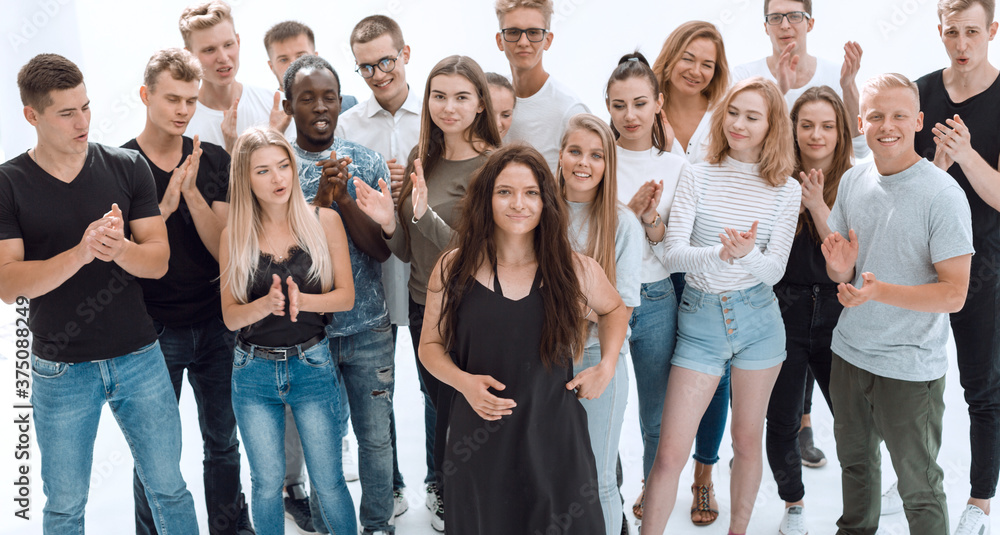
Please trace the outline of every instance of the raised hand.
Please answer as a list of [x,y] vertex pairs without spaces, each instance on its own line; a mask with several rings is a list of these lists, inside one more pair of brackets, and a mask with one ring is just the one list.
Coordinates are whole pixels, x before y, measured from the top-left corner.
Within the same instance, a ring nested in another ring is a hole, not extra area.
[[288,289],[288,294],[289,314],[291,322],[296,322],[299,311],[300,303],[299,304],[300,293],[299,288],[291,276],[287,276],[286,282]]
[[263,308],[266,315],[285,316],[285,296],[282,291],[281,280],[277,274],[272,274],[272,284],[268,294],[262,297],[257,300]]
[[232,153],[235,143],[239,133],[237,127],[237,111],[240,98],[236,98],[233,102],[229,109],[223,112],[223,119],[221,126],[226,151]]
[[857,288],[849,283],[840,283],[838,286],[838,299],[840,303],[846,307],[853,307],[858,306],[870,300],[876,300],[881,284],[871,272],[862,273],[863,284],[861,288]]
[[276,91],[274,96],[273,105],[269,117],[269,126],[281,133],[284,133],[291,123],[292,117],[286,113],[281,105],[282,99],[282,91]]
[[830,269],[838,273],[847,273],[853,270],[856,264],[859,247],[857,237],[854,230],[852,228],[849,232],[849,239],[845,239],[839,232],[834,232],[825,239],[821,247],[824,256]]
[[792,53],[796,47],[796,43],[792,42],[786,46],[779,57],[775,77],[782,94],[786,94],[791,89],[797,79],[796,70],[800,59],[798,55]]
[[[938,123],[932,129],[937,147],[935,157],[936,164],[938,152],[942,152],[953,162],[962,164],[976,158],[977,154],[971,145],[971,133],[959,115],[954,115],[953,119],[946,119],[947,125]],[[939,165],[943,170],[948,169]]]
[[814,210],[826,205],[823,194],[825,179],[822,170],[811,169],[807,175],[805,172],[800,172],[801,184],[802,205],[809,210]]
[[88,232],[87,242],[93,257],[104,262],[112,262],[120,256],[125,246],[125,241],[123,226],[123,216],[116,202],[110,211],[103,217],[104,223]]
[[191,163],[190,155],[180,166],[173,170],[163,197],[159,204],[161,215],[165,221],[177,210],[181,196],[182,185],[186,178],[187,173]]
[[202,155],[201,143],[198,134],[193,137],[193,151],[186,161],[187,165],[187,169],[183,180],[181,184],[181,192],[185,198],[194,195],[202,195],[197,188],[197,177],[200,165],[200,159]]
[[107,214],[101,218],[88,225],[80,240],[77,250],[81,260],[84,264],[88,264],[95,259],[95,251],[91,248],[92,239],[96,234],[97,230],[112,226],[111,216]]
[[[635,214],[640,220],[649,209],[653,199],[653,193],[656,182],[652,181],[648,181],[641,185],[639,189],[628,202],[628,206]],[[655,212],[655,203],[652,208]]]
[[856,77],[860,69],[863,50],[857,42],[853,41],[848,41],[844,46],[845,53],[844,60],[842,65],[840,83],[842,88],[845,92],[857,90],[856,83]]
[[610,382],[614,375],[614,368],[609,369],[605,366],[597,365],[585,369],[575,375],[573,379],[565,385],[568,390],[575,390],[578,399],[586,399],[591,400],[600,397]]
[[318,189],[313,201],[314,206],[329,207],[335,201],[342,202],[347,194],[347,183],[351,177],[348,167],[352,160],[348,157],[338,159],[335,151],[331,153],[330,159],[320,161],[315,164],[323,169]]
[[414,162],[414,172],[411,173],[411,179],[413,186],[412,193],[413,213],[413,217],[419,220],[425,213],[427,209],[427,188],[424,176],[421,159],[417,158]]
[[488,375],[468,375],[458,389],[463,395],[476,414],[485,420],[493,421],[498,420],[503,416],[510,415],[516,404],[512,399],[497,397],[488,390],[504,391],[505,385]]
[[386,234],[391,234],[395,227],[395,207],[388,186],[382,178],[378,183],[380,190],[375,190],[360,179],[354,178],[357,197],[357,205],[371,219],[382,227]]
[[401,193],[405,176],[405,166],[399,164],[395,158],[386,161],[390,174],[390,178],[391,190],[393,202],[397,204]]
[[751,252],[755,245],[758,225],[758,221],[755,220],[752,225],[749,231],[743,232],[730,228],[725,228],[723,233],[718,234],[723,245],[723,250],[732,258],[737,259],[742,258]]

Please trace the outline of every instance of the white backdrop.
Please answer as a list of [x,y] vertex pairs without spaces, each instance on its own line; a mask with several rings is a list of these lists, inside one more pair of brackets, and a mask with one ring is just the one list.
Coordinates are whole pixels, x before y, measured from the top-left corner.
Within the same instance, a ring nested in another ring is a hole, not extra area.
[[[147,58],[158,48],[182,45],[176,22],[187,0],[134,1],[127,0],[4,0],[0,36],[0,139],[7,158],[25,150],[34,144],[34,132],[23,118],[15,81],[17,70],[33,55],[44,52],[61,53],[81,65],[92,101],[91,140],[118,145],[141,132],[145,113],[137,94]],[[262,36],[269,26],[281,20],[298,19],[314,27],[319,51],[341,72],[344,93],[367,99],[368,89],[355,73],[348,43],[349,31],[361,17],[374,13],[388,14],[398,20],[413,51],[408,69],[410,86],[421,92],[426,73],[440,59],[455,52],[472,56],[487,70],[508,74],[504,56],[495,46],[496,21],[490,0],[387,0],[375,2],[233,0],[234,14],[242,45],[240,81],[273,88],[276,82],[267,68]],[[545,57],[546,69],[575,89],[593,111],[606,118],[602,90],[619,56],[638,47],[652,62],[668,33],[682,20],[701,19],[715,22],[724,33],[730,66],[770,54],[770,45],[763,29],[761,0],[660,0],[560,0],[553,20],[554,42]],[[815,1],[816,26],[810,37],[810,53],[840,62],[844,40],[858,40],[865,50],[859,81],[884,71],[897,71],[913,78],[946,65],[948,59],[937,37],[934,0]],[[13,517],[14,480],[18,463],[12,456],[18,435],[14,426],[14,309],[0,304],[0,474],[0,534],[41,534],[41,510],[44,500],[32,433],[32,519],[29,523]],[[90,533],[128,533],[132,531],[131,461],[127,446],[107,409],[98,435],[87,520]],[[401,332],[397,362],[396,406],[401,448],[400,464],[409,485],[410,512],[399,518],[399,533],[431,533],[420,483],[423,477],[422,407],[408,336]],[[944,447],[940,460],[945,472],[953,527],[968,493],[968,424],[952,351],[952,367],[949,373]],[[839,476],[829,414],[817,391],[814,418],[818,443],[832,460],[826,468],[805,471],[810,528],[815,533],[833,533],[840,502]],[[197,506],[201,525],[205,526],[201,468],[201,445],[190,388],[185,387],[181,403],[185,442],[182,467]],[[630,396],[621,448],[626,480],[624,491],[627,507],[636,496],[641,476],[641,451],[634,387]],[[723,515],[710,531],[696,531],[687,519],[689,472],[682,477],[676,513],[668,529],[672,533],[723,533],[728,519],[728,472],[723,467],[715,478]],[[782,509],[769,470],[765,467],[758,507],[749,529],[753,533],[775,533]],[[885,520],[895,533],[907,532],[901,514]],[[249,494],[249,473],[244,456],[243,486]],[[725,438],[721,467],[732,455]],[[892,478],[887,454],[884,487]],[[350,484],[357,505],[360,487]]]

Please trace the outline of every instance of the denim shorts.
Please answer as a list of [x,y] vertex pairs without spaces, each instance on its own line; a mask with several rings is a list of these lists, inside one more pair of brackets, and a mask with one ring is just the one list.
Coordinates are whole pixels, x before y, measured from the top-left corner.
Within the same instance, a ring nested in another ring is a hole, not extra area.
[[763,370],[778,365],[785,360],[785,331],[777,300],[770,286],[762,283],[748,289],[716,294],[704,293],[687,284],[679,305],[677,340],[672,361],[673,365],[716,376],[723,376],[727,360],[732,367],[744,370]]

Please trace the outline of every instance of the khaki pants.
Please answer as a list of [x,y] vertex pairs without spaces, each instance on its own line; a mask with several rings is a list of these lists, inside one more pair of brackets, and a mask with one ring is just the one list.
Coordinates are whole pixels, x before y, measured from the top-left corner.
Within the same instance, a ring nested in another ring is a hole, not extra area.
[[838,522],[838,534],[874,534],[878,528],[881,490],[880,443],[885,442],[898,478],[898,487],[911,534],[945,535],[949,533],[946,500],[943,488],[943,472],[936,460],[941,444],[945,378],[924,382],[901,381],[878,376],[854,366],[833,354],[830,389],[835,416],[834,426],[838,456],[842,469],[843,513]]

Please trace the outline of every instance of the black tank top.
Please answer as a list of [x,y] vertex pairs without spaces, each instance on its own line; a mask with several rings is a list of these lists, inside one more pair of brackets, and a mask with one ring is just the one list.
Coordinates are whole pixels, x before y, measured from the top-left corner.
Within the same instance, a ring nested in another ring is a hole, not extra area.
[[[973,148],[991,167],[996,168],[1000,157],[1000,76],[984,91],[960,103],[953,103],[943,83],[943,69],[923,76],[916,82],[919,89],[921,110],[924,114],[922,131],[915,133],[915,147],[917,152],[929,160],[933,159],[936,148],[932,129],[936,123],[946,124],[945,120],[958,114],[969,128]],[[976,265],[989,259],[991,267],[996,258],[1000,257],[1000,212],[989,206],[975,191],[959,165],[954,163],[948,171],[965,192],[971,209],[973,234],[973,243],[976,253],[973,258],[972,279],[985,272]],[[994,270],[987,270],[990,277],[994,277]]]
[[246,343],[268,347],[288,347],[304,342],[324,332],[328,319],[326,314],[299,311],[296,322],[292,322],[288,313],[288,289],[286,279],[290,275],[302,293],[317,294],[322,293],[320,281],[310,281],[307,276],[312,263],[310,255],[298,246],[292,248],[287,259],[279,261],[267,253],[260,253],[256,273],[248,286],[249,301],[253,301],[268,294],[273,281],[272,274],[277,274],[282,282],[282,290],[286,299],[284,316],[269,315],[261,320],[241,329],[240,336]]

